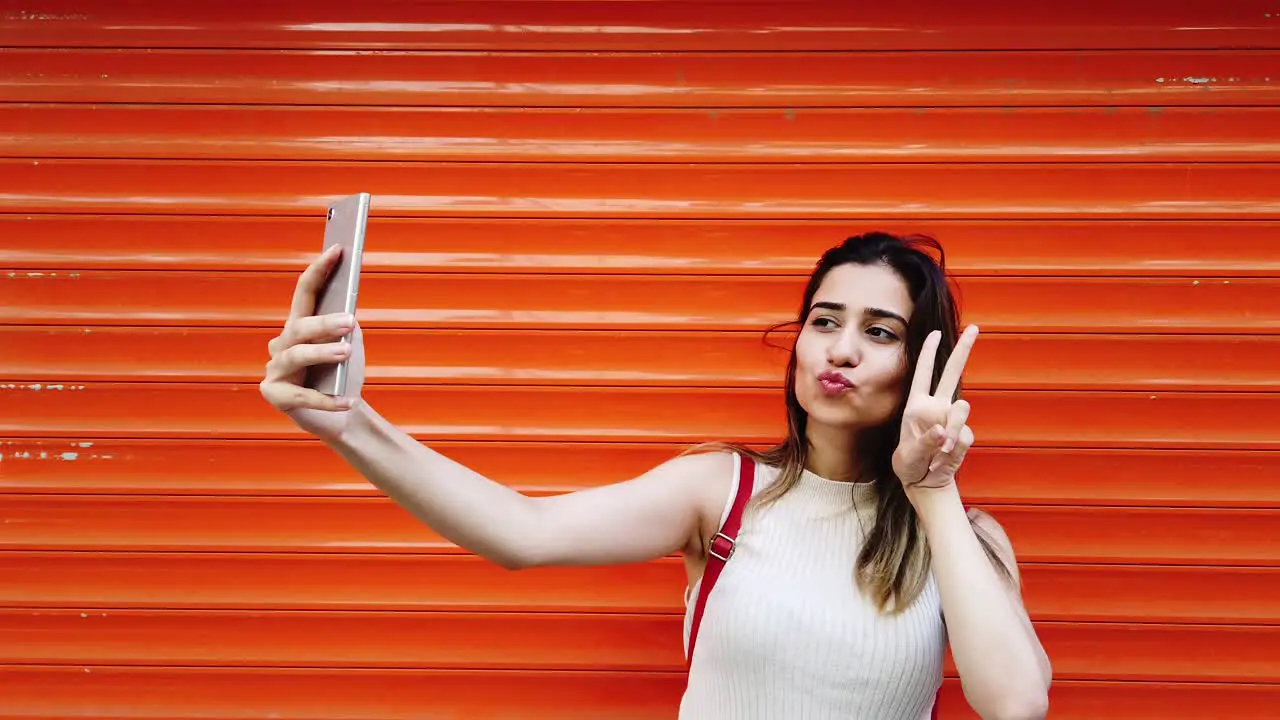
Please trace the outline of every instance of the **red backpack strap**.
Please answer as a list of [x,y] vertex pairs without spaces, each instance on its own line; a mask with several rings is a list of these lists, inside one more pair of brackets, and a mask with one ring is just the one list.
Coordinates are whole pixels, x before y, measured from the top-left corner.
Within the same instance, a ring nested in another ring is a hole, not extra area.
[[752,495],[755,463],[751,458],[739,455],[739,475],[736,493],[728,514],[723,524],[711,541],[707,554],[707,559],[693,613],[689,637],[687,665],[691,663],[700,623],[707,599],[725,564],[733,554],[744,510]]

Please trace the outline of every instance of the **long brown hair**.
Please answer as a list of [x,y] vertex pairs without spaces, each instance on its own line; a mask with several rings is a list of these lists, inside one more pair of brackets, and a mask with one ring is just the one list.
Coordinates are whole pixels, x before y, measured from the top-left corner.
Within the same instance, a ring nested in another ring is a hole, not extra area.
[[[855,481],[874,481],[877,501],[876,520],[858,556],[855,575],[858,583],[883,611],[900,612],[913,602],[926,585],[931,557],[918,517],[891,465],[910,383],[905,381],[895,410],[888,422],[863,432],[856,448],[859,466]],[[904,378],[911,378],[926,336],[938,329],[942,336],[931,385],[935,388],[959,336],[959,308],[947,281],[943,248],[935,239],[922,235],[898,236],[880,231],[851,237],[822,254],[809,278],[795,324],[802,327],[819,287],[831,269],[845,264],[882,265],[896,272],[906,282],[914,307],[906,332],[907,362]],[[793,342],[785,380],[786,437],[776,445],[761,452],[735,443],[707,443],[690,452],[730,449],[779,469],[779,479],[752,502],[770,505],[796,485],[805,469],[809,450],[806,435],[807,414],[798,401],[795,386],[797,359]],[[985,552],[1005,578],[1012,578],[1009,569],[1002,563],[990,537],[978,525],[972,525]]]

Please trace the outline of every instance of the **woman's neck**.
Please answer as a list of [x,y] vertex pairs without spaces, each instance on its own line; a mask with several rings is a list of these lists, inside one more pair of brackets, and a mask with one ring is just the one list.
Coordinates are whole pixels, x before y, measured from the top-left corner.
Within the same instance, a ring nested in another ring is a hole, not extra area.
[[859,461],[856,456],[855,435],[846,429],[832,428],[810,424],[806,429],[806,439],[808,446],[806,469],[824,479],[847,482],[862,480],[859,476]]

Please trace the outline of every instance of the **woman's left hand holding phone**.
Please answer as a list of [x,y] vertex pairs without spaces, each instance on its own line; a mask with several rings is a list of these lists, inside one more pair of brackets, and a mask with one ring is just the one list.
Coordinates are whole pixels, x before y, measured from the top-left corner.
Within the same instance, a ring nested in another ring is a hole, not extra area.
[[[350,420],[351,410],[362,402],[361,392],[365,374],[364,348],[360,327],[353,316],[343,313],[314,315],[318,293],[336,265],[342,250],[335,246],[325,251],[302,272],[297,281],[288,317],[280,333],[267,344],[270,356],[260,388],[262,395],[270,404],[290,417],[301,429],[329,443],[340,439]],[[333,397],[305,386],[309,366],[339,362],[349,360],[346,396]],[[349,342],[340,341],[349,334]]]

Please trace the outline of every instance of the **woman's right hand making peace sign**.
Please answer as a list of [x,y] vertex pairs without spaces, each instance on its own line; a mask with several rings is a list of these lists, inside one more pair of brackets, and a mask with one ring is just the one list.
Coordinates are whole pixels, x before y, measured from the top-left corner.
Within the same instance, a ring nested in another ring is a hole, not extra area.
[[[314,315],[318,292],[338,261],[342,250],[335,246],[323,253],[305,269],[297,281],[288,317],[281,333],[268,343],[270,357],[260,388],[263,397],[273,406],[285,413],[302,429],[327,442],[337,441],[346,429],[354,407],[361,402],[361,393],[365,372],[364,348],[360,329],[353,316],[341,314]],[[309,366],[339,362],[350,358],[345,397],[332,397],[304,386]],[[349,343],[340,341],[350,333]]]

